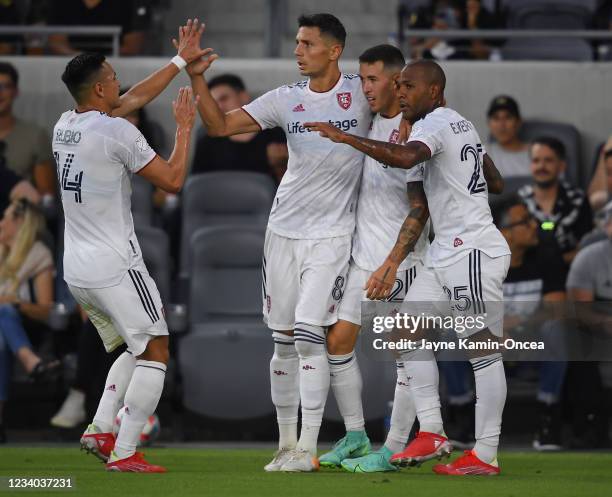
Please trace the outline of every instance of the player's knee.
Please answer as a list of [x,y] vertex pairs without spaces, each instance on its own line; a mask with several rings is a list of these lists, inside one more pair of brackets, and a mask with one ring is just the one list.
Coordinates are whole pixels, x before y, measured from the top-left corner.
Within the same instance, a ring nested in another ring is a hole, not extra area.
[[168,336],[158,336],[149,341],[145,350],[138,358],[145,360],[158,362],[168,365],[169,357]]
[[273,358],[280,359],[292,359],[297,358],[297,353],[293,336],[288,335],[283,333],[274,331],[272,335],[274,342],[274,354]]
[[327,351],[329,355],[344,355],[353,352],[354,348],[354,340],[349,336],[341,334],[335,333],[329,333],[327,337]]

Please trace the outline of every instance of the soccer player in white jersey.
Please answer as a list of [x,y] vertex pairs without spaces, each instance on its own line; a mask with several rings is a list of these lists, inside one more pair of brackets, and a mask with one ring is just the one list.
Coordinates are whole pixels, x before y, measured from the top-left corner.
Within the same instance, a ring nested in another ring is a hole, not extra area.
[[[302,125],[308,120],[325,120],[347,131],[365,135],[371,121],[371,114],[357,75],[341,73],[338,64],[347,34],[340,21],[330,13],[299,17],[295,54],[301,74],[309,79],[272,90],[240,109],[224,115],[211,97],[202,74],[210,65],[207,61],[188,67],[195,92],[201,97],[198,108],[210,136],[227,136],[280,126],[286,132],[289,152],[288,168],[277,191],[268,222],[264,251],[263,315],[274,339],[274,354],[270,363],[271,392],[279,427],[279,448],[272,461],[265,467],[266,471],[311,471],[317,468],[316,452],[318,435],[329,386],[329,367],[325,344],[325,329],[337,321],[338,305],[343,295],[348,267],[363,154],[353,148],[324,141]],[[302,402],[302,427],[299,442],[297,438],[298,407]]]
[[[96,414],[81,439],[81,446],[107,463],[106,470],[128,472],[165,472],[165,468],[150,464],[135,449],[146,420],[155,410],[162,392],[168,358],[168,332],[159,293],[145,266],[135,233],[131,211],[131,174],[137,173],[167,192],[178,192],[185,181],[191,132],[197,114],[191,88],[182,88],[173,106],[177,126],[175,147],[167,162],[158,156],[135,126],[123,118],[159,94],[186,64],[210,52],[199,48],[201,32],[196,21],[180,28],[178,57],[120,98],[120,84],[112,67],[101,54],[79,54],[67,64],[62,79],[76,102],[76,108],[63,113],[53,130],[53,150],[56,161],[65,217],[64,276],[71,292],[98,330],[108,352],[125,342],[128,348],[111,366]],[[111,428],[122,402],[127,407],[116,441]]]
[[[391,428],[384,446],[379,450],[370,454],[370,444],[365,432],[362,401],[362,378],[354,350],[361,325],[361,303],[369,296],[373,298],[385,298],[401,303],[411,283],[422,268],[422,262],[429,243],[428,209],[422,182],[422,168],[414,168],[408,171],[390,168],[366,156],[360,186],[351,261],[345,291],[339,310],[339,321],[328,329],[327,346],[331,377],[331,386],[348,433],[330,451],[319,458],[320,465],[331,467],[342,466],[351,471],[367,472],[396,470],[389,462],[392,455],[404,448],[416,415],[402,361],[398,361],[395,401],[391,418]],[[362,89],[374,115],[368,138],[397,144],[402,116],[395,82],[406,62],[399,48],[388,45],[379,45],[368,49],[359,56]]]
[[[497,193],[503,191],[503,180],[483,147],[473,124],[451,109],[444,106],[445,74],[434,61],[414,61],[401,71],[399,94],[403,117],[414,124],[407,145],[399,145],[357,137],[324,123],[306,123],[308,127],[338,143],[348,144],[387,165],[407,169],[424,164],[423,183],[435,232],[435,238],[426,256],[425,267],[417,276],[406,296],[405,303],[429,302],[440,312],[439,303],[446,300],[450,313],[461,316],[477,313],[484,318],[485,327],[471,330],[470,340],[489,343],[501,335],[503,322],[502,286],[510,261],[509,249],[502,235],[494,226],[488,202],[488,192]],[[476,394],[476,443],[474,449],[448,465],[437,464],[433,470],[439,474],[469,475],[476,474],[499,475],[497,456],[502,413],[506,395],[506,383],[501,352],[480,349],[469,351],[475,376]],[[437,368],[432,350],[416,348],[402,355],[407,376],[411,377],[410,386],[421,430],[415,440],[402,452],[393,456],[391,462],[400,465],[413,465],[450,453],[451,448],[444,433],[440,411]]]

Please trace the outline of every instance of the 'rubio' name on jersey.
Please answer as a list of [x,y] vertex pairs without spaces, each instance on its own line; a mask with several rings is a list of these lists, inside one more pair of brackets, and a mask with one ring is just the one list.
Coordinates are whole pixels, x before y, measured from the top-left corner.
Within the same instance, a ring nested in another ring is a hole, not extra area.
[[[349,120],[336,121],[330,120],[328,122],[343,131],[348,132],[353,128],[357,128],[359,124],[357,119],[353,119]],[[286,130],[288,134],[303,133],[309,133],[312,131],[304,127],[300,121],[296,121],[287,123]]]

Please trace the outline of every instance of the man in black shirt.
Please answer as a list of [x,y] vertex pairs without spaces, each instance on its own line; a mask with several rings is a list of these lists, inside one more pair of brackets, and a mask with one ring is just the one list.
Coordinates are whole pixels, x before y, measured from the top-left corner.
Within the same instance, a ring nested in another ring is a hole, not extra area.
[[[505,313],[504,328],[508,330],[520,326],[529,326],[529,319],[533,317],[542,302],[557,302],[565,300],[565,263],[555,243],[549,240],[540,240],[538,236],[538,224],[527,208],[518,196],[513,196],[493,206],[493,214],[495,223],[506,239],[511,251],[511,262],[507,277],[503,285]],[[537,398],[541,415],[540,424],[533,445],[538,450],[559,450],[561,446],[561,419],[560,400],[567,367],[567,362],[540,362],[539,372],[540,374]],[[547,350],[562,346],[557,339],[559,330],[557,321],[547,320],[538,325]]]
[[[279,128],[274,128],[269,130],[226,137],[211,137],[204,134],[198,138],[191,173],[196,174],[214,171],[248,171],[265,173],[271,175],[279,184],[286,169],[288,154],[285,133]],[[224,114],[240,108],[251,100],[241,78],[231,74],[226,74],[211,79],[208,85],[212,95]]]
[[571,262],[576,254],[578,245],[582,237],[593,228],[593,216],[589,203],[581,190],[560,179],[561,175],[566,167],[566,158],[565,147],[559,140],[549,137],[544,137],[534,140],[530,147],[531,169],[535,184],[522,187],[519,192],[529,211],[539,224],[540,228],[540,240],[551,238],[555,240],[563,256],[565,263],[565,276]]

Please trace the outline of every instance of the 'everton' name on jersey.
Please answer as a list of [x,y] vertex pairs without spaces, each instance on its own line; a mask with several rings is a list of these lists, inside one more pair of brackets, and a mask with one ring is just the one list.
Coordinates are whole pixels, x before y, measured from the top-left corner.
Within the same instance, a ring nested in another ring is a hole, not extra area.
[[482,167],[482,162],[485,151],[475,126],[451,108],[438,108],[414,124],[409,140],[423,142],[431,150],[431,159],[424,163],[423,184],[427,198],[435,236],[426,257],[426,265],[433,267],[446,267],[460,260],[472,249],[478,249],[493,258],[510,254],[506,241],[493,222],[488,200],[488,191]]
[[154,159],[156,155],[138,129],[125,119],[112,117],[97,111],[78,113],[73,110],[63,113],[55,126],[53,136],[53,152],[55,157],[65,219],[64,248],[64,278],[69,284],[83,288],[103,288],[119,284],[129,269],[146,270],[135,234],[131,212],[131,173],[137,172]]
[[288,168],[278,189],[270,215],[268,226],[270,230],[282,236],[300,239],[313,239],[340,236],[353,233],[357,195],[364,155],[347,145],[334,143],[305,128],[302,123],[317,121],[330,122],[342,130],[361,136],[366,135],[371,119],[371,113],[362,92],[358,75],[343,74],[335,86],[327,92],[318,93],[311,90],[307,81],[281,87],[268,92],[242,108],[264,129],[278,126],[285,130],[289,154]]

